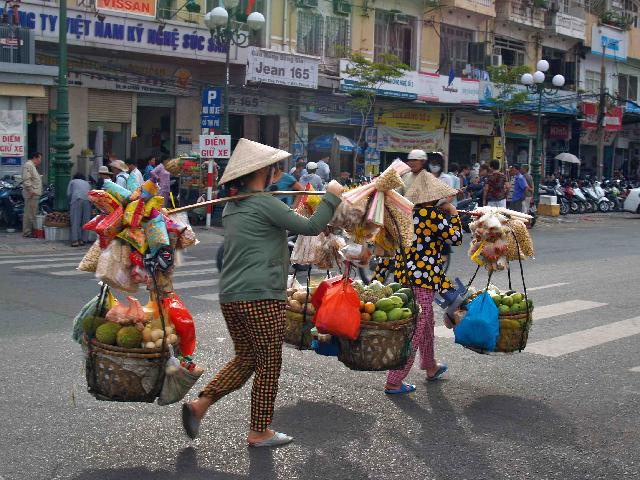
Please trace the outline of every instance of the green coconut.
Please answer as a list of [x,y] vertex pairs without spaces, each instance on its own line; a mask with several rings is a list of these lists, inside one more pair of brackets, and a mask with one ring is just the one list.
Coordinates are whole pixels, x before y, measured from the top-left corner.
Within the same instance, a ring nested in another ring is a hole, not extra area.
[[142,340],[142,333],[133,326],[125,326],[118,330],[116,341],[118,346],[125,348],[133,348],[140,347]]
[[96,329],[96,338],[98,342],[110,345],[115,345],[118,331],[121,329],[121,325],[113,322],[105,322]]

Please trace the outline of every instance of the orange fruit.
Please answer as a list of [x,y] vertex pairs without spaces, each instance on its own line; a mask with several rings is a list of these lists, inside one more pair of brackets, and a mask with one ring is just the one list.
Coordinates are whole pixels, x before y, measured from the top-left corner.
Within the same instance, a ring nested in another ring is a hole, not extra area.
[[368,314],[372,314],[375,310],[376,309],[375,304],[371,303],[372,302],[368,302],[364,304],[364,312],[366,312]]
[[371,315],[368,313],[361,313],[361,321],[371,322]]
[[365,302],[364,301],[360,301],[360,306],[359,308],[361,312],[364,311],[365,306]]

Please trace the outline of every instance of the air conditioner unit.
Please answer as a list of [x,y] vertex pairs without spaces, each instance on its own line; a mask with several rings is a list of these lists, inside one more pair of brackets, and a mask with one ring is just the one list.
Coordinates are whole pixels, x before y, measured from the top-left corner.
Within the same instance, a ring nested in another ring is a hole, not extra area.
[[491,66],[501,66],[502,64],[502,55],[495,55],[495,54],[491,56]]
[[297,0],[296,4],[297,4],[298,7],[305,8],[317,8],[318,6],[318,0]]
[[406,25],[409,24],[409,18],[407,15],[399,13],[394,13],[391,18],[391,23],[396,24]]
[[351,5],[348,1],[338,0],[334,0],[333,5],[333,10],[335,14],[342,15],[348,15],[350,14],[352,10],[352,6]]

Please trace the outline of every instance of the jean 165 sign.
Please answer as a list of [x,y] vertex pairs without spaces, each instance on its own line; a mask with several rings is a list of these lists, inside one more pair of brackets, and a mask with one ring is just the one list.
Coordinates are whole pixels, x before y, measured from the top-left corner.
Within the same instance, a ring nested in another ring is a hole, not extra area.
[[318,83],[318,70],[319,58],[286,53],[257,48],[251,48],[248,54],[248,63],[246,71],[246,80],[249,82],[268,83],[280,85],[304,88],[317,89]]

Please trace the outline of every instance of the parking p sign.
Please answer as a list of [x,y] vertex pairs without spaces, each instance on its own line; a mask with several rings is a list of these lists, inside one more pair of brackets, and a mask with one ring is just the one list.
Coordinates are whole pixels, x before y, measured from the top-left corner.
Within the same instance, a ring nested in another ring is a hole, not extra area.
[[208,88],[203,90],[201,113],[201,128],[220,128],[220,117],[222,109],[221,104],[221,88]]
[[200,157],[209,159],[214,158],[229,158],[231,155],[231,135],[200,135],[200,140],[199,144],[200,148]]

